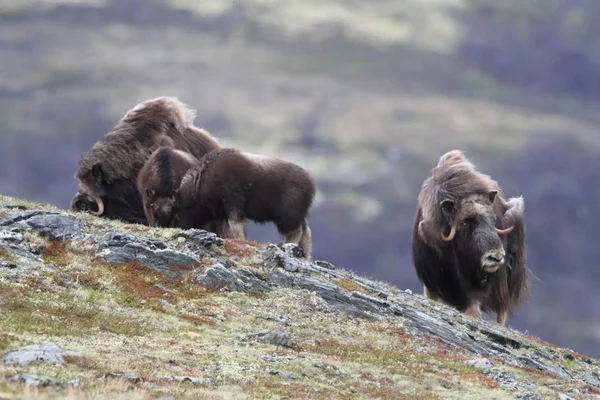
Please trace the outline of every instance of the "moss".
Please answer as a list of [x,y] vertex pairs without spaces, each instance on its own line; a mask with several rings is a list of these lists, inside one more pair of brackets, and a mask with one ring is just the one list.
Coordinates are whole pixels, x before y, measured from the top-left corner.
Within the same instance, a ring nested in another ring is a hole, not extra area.
[[10,252],[3,247],[5,246],[0,245],[0,260],[11,262],[13,262],[17,261],[17,258]]
[[70,257],[67,251],[68,241],[64,241],[54,240],[48,239],[42,249],[42,257],[45,263],[49,264],[53,264],[57,266],[65,266],[69,265],[70,261]]
[[362,292],[360,293],[371,294],[366,290],[364,289],[354,281],[346,278],[341,278],[343,279],[338,279],[332,282],[335,284],[341,287],[346,290],[351,291]]

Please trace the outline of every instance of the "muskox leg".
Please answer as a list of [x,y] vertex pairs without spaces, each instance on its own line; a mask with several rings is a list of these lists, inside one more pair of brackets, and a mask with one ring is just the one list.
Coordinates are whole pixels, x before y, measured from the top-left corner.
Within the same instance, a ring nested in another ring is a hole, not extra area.
[[246,221],[244,220],[230,220],[229,223],[231,231],[232,236],[235,238],[247,240],[247,230]]
[[311,262],[312,256],[312,234],[311,230],[306,221],[303,226],[303,230],[302,235],[299,242],[299,246],[303,251],[307,260]]
[[245,239],[245,232],[243,226],[238,222],[227,220],[217,222],[217,233],[221,238],[226,239]]
[[464,312],[465,314],[480,320],[482,319],[482,316],[480,308],[480,302],[478,301],[474,301],[468,306]]
[[285,243],[293,243],[297,245],[303,250],[305,258],[310,261],[311,257],[311,253],[312,233],[305,220],[301,226],[291,231],[286,233],[282,233]]
[[497,314],[497,323],[501,325],[505,325],[505,323],[507,316],[507,311],[505,310],[499,310]]

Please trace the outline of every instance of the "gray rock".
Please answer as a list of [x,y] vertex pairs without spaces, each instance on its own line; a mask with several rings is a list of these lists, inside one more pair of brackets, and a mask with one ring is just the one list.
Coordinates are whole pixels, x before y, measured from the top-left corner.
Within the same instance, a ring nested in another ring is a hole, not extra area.
[[75,216],[53,212],[38,210],[20,212],[4,218],[0,220],[0,226],[9,226],[24,231],[33,231],[51,239],[60,240],[78,240],[82,238],[83,227],[80,221]]
[[264,266],[269,269],[282,268],[287,271],[295,272],[301,269],[307,269],[309,263],[298,259],[293,256],[293,248],[280,246],[273,244],[269,244],[265,249],[262,254]]
[[264,360],[264,361],[276,363],[279,362],[286,361],[290,358],[283,356],[277,356],[266,355],[259,357]]
[[165,379],[170,381],[185,382],[189,382],[196,385],[210,385],[215,384],[213,380],[209,378],[201,378],[185,376],[163,376],[162,379]]
[[6,230],[0,230],[0,241],[8,242],[13,243],[21,243],[23,240],[23,236],[22,234],[18,232],[14,232]]
[[70,215],[52,214],[45,215],[37,215],[15,224],[18,227],[23,227],[24,230],[31,230],[51,239],[60,240],[78,240],[82,239],[83,226],[79,220],[75,217]]
[[26,220],[35,216],[52,214],[57,215],[60,213],[54,212],[49,212],[41,210],[34,210],[32,211],[27,211],[15,213],[3,218],[0,218],[0,226],[11,226],[19,222]]
[[573,400],[572,398],[562,393],[558,393],[558,399],[561,400]]
[[77,351],[64,351],[54,344],[49,343],[47,344],[29,346],[10,351],[4,355],[3,359],[6,365],[16,365],[25,366],[32,362],[37,361],[46,362],[44,363],[63,365],[64,361],[63,356],[71,356],[82,357],[81,353]]
[[151,238],[146,238],[123,233],[110,232],[107,235],[93,239],[98,242],[98,256],[111,263],[123,263],[131,261],[135,261],[150,268],[165,274],[173,276],[180,274],[171,267],[175,266],[196,266],[200,264],[201,259],[179,251],[168,248],[162,241]]
[[518,358],[523,362],[526,367],[530,368],[535,369],[546,371],[559,376],[563,378],[572,378],[572,376],[567,372],[559,365],[549,363],[545,363],[541,361],[535,359],[531,357],[522,356]]
[[182,231],[175,236],[176,239],[180,237],[184,238],[190,242],[193,248],[201,251],[209,249],[213,246],[224,247],[225,241],[214,233],[203,230],[197,229],[190,229]]
[[49,377],[27,374],[20,374],[12,376],[8,379],[9,382],[25,384],[25,385],[40,388],[47,388],[51,387],[58,388],[65,388],[68,386],[65,383]]
[[484,358],[482,358],[478,359],[470,360],[466,362],[467,364],[475,366],[477,369],[481,370],[486,371],[492,368],[493,367],[493,363],[491,363],[488,359]]
[[251,335],[244,338],[244,341],[250,340],[254,340],[264,344],[271,344],[277,346],[285,347],[293,349],[297,349],[297,346],[291,336],[285,332],[281,330],[276,330],[274,331],[264,332]]
[[269,289],[267,284],[259,278],[251,271],[247,269],[239,269],[237,272],[229,268],[228,264],[220,260],[216,260],[214,264],[201,274],[195,277],[197,282],[207,287],[213,287],[220,284],[232,291],[247,292],[263,292]]
[[11,244],[4,244],[0,243],[0,247],[1,247],[5,250],[14,255],[36,261],[41,262],[43,261],[42,258],[35,254],[30,251],[23,248],[22,247]]
[[472,324],[470,325],[487,336],[494,341],[505,346],[508,345],[516,349],[525,348],[530,348],[532,344],[528,341],[522,339],[515,336],[510,336],[504,333],[499,330],[489,327],[491,326],[483,325],[476,326]]
[[321,260],[315,260],[314,263],[316,265],[323,268],[331,270],[335,270],[336,268],[334,265],[328,262]]
[[0,269],[3,268],[10,269],[14,269],[18,268],[18,265],[14,263],[10,262],[0,261]]

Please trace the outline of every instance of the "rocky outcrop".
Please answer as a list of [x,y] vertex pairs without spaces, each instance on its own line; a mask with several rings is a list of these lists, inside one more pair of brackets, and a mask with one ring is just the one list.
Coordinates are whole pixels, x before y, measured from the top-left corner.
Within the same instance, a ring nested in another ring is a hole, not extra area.
[[[241,293],[249,299],[270,297],[276,299],[283,293],[310,293],[304,313],[343,316],[370,324],[398,326],[404,340],[436,343],[463,357],[462,364],[496,389],[511,393],[516,398],[536,399],[551,392],[556,398],[590,398],[600,391],[600,370],[595,360],[564,349],[559,349],[492,322],[474,321],[453,309],[385,283],[361,277],[322,261],[306,262],[296,246],[229,242],[204,231],[153,230],[145,227],[121,225],[89,216],[4,205],[0,212],[0,273],[0,283],[23,284],[36,274],[52,276],[57,268],[48,253],[48,243],[60,247],[60,254],[81,251],[93,262],[99,261],[111,271],[130,265],[156,273],[119,287],[130,296],[122,300],[127,307],[155,299],[162,313],[178,315],[197,326],[214,326],[228,317],[207,311],[205,316],[192,315],[195,306],[182,302],[181,289],[177,286],[170,288],[169,283],[180,278],[190,281],[195,294],[191,302],[207,293]],[[64,363],[63,356],[82,357],[86,352],[62,350],[54,344],[34,345],[7,350],[2,357],[3,363],[15,369],[6,381],[43,387],[67,387],[66,383],[42,376],[27,374],[26,368],[33,360],[59,365]],[[299,339],[303,331],[293,327],[299,321],[294,315],[274,308],[272,313],[259,313],[256,318],[269,322],[274,329],[260,331],[250,324],[241,330],[252,332],[239,337],[239,344],[245,346],[255,343],[302,353],[305,346],[315,346],[315,339]],[[222,382],[217,371],[210,376],[162,373],[159,367],[155,382],[180,382],[211,388]],[[102,379],[112,378],[125,379],[131,384],[141,384],[149,381],[131,372],[114,372],[104,374]],[[303,375],[264,367],[260,372],[275,379],[298,380]],[[82,278],[70,271],[68,261],[62,260],[61,285],[73,285]],[[105,277],[92,284],[95,296],[103,296],[103,291],[111,291],[102,282]],[[288,359],[279,354],[263,355],[262,362],[277,363]],[[132,308],[122,308],[123,324],[135,316]],[[427,346],[413,348],[414,355],[427,354]],[[115,279],[127,281],[129,276],[125,271]],[[283,301],[279,307],[302,307]],[[100,318],[79,310],[83,318]],[[186,371],[206,371],[211,368],[187,368]],[[9,331],[13,325],[7,321],[2,328]],[[32,237],[51,241],[40,244]],[[19,341],[16,331],[10,342]],[[248,303],[248,312],[257,306]],[[85,326],[91,332],[98,328]],[[371,349],[380,345],[373,343]],[[546,382],[537,375],[546,377]]]

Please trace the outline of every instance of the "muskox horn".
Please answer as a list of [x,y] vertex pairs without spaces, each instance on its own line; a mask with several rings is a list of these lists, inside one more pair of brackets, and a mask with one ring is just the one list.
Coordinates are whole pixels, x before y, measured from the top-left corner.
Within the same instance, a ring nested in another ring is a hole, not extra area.
[[96,203],[98,207],[98,211],[95,212],[91,211],[91,214],[97,216],[101,216],[104,212],[104,205],[103,201],[100,197],[91,195],[90,196]]
[[90,210],[91,215],[100,216],[104,213],[104,204],[101,198],[97,196],[86,193],[81,193],[80,191],[75,197],[72,202],[72,204],[76,204],[81,197],[87,197],[92,199],[96,204],[98,208],[98,210],[94,212]]
[[457,227],[456,223],[452,225],[450,233],[447,237],[443,233],[441,234],[442,240],[446,241],[451,241],[455,236],[456,235]]
[[498,235],[502,235],[510,233],[514,228],[514,226],[512,226],[506,229],[500,229],[496,228],[496,231]]

